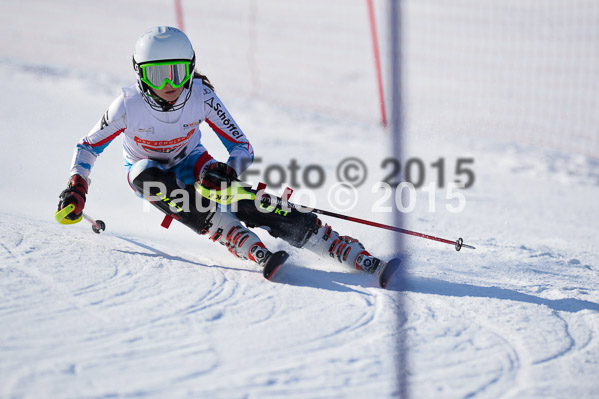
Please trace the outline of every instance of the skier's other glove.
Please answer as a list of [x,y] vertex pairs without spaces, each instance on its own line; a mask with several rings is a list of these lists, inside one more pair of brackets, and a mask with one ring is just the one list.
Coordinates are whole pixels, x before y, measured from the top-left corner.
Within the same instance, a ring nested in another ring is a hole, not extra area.
[[231,183],[233,181],[237,179],[237,174],[235,170],[227,164],[220,162],[214,162],[205,167],[200,177],[200,184],[204,187],[211,190],[219,190],[228,187]]
[[62,191],[59,197],[58,210],[60,211],[70,204],[75,204],[75,209],[64,218],[72,220],[77,220],[82,216],[82,212],[85,205],[88,188],[88,182],[81,176],[75,174],[70,178],[66,189]]

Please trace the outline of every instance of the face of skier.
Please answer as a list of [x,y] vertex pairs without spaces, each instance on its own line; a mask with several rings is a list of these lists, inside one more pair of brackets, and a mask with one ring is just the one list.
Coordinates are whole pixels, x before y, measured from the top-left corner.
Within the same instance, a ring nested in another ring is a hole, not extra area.
[[169,102],[173,102],[177,100],[177,99],[181,94],[184,88],[183,86],[177,88],[173,88],[168,82],[161,90],[153,89],[152,90],[155,94],[164,100]]

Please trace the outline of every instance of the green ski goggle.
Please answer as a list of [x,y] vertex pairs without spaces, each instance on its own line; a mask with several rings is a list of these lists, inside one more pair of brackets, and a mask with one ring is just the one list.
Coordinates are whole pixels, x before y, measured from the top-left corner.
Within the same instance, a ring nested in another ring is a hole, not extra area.
[[191,61],[165,61],[161,62],[147,63],[140,66],[141,70],[141,80],[150,87],[156,90],[162,90],[168,82],[174,88],[178,88],[184,85],[191,77],[190,67]]

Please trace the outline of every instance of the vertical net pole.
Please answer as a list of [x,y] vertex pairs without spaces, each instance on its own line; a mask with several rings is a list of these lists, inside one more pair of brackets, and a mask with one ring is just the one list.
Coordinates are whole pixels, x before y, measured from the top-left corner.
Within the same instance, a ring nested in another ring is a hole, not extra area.
[[[391,113],[390,118],[390,130],[393,149],[393,154],[396,159],[402,159],[402,126],[403,122],[402,111],[402,90],[401,27],[401,13],[400,0],[389,0],[389,10],[389,54]],[[406,313],[404,309],[404,302],[402,292],[397,292],[397,323],[398,339],[396,351],[397,389],[398,397],[404,399],[408,398],[407,375],[407,349],[404,325],[406,317]],[[395,234],[395,253],[403,253],[403,242],[401,234]],[[394,207],[394,217],[395,225],[402,226],[402,215],[396,207]],[[406,267],[402,267],[397,277],[398,281],[405,281]]]

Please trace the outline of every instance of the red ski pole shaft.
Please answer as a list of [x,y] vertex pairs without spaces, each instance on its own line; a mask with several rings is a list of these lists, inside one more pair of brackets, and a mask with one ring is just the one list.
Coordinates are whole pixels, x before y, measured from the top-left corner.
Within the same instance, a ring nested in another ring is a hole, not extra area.
[[82,212],[82,217],[92,225],[92,230],[98,235],[101,231],[105,230],[105,223],[101,220],[95,220],[91,217],[85,213]]
[[91,226],[97,227],[95,228],[100,228],[100,226],[95,220],[85,213],[82,213],[82,217],[87,221],[93,225]]

